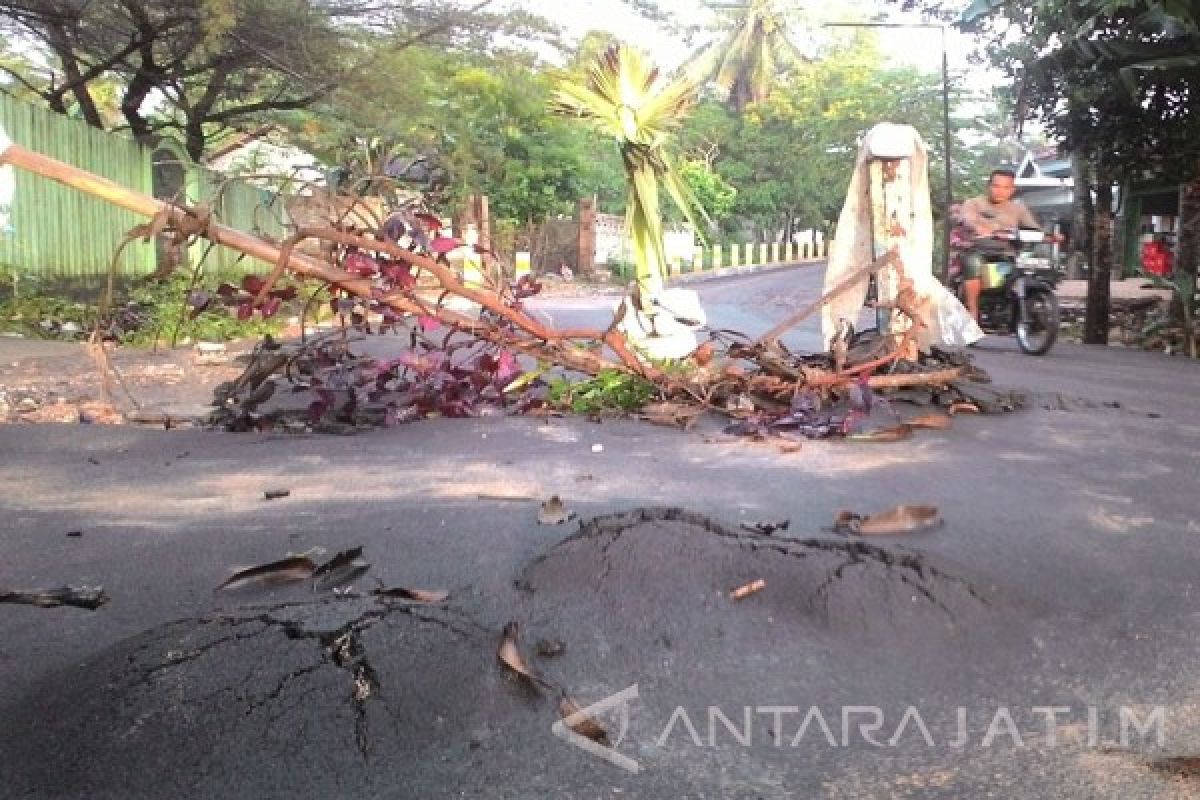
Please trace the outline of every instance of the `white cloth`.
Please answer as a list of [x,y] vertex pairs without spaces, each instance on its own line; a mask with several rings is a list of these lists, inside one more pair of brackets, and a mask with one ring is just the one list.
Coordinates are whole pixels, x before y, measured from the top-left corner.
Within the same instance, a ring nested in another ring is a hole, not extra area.
[[620,328],[632,344],[653,359],[681,359],[692,353],[698,345],[695,330],[705,325],[707,320],[697,292],[680,287],[661,290],[650,316],[638,310],[629,297],[624,302],[626,307]]
[[[934,277],[932,269],[933,232],[928,179],[928,161],[926,147],[918,132],[910,126],[881,122],[869,131],[861,145],[830,250],[823,289],[828,292],[852,273],[875,260],[872,235],[869,161],[879,157],[911,159],[910,182],[912,219],[906,236],[898,248],[906,277],[912,281],[921,308],[931,309],[917,338],[917,346],[926,353],[931,346],[961,347],[983,338],[983,332],[957,298]],[[856,322],[865,300],[869,279],[866,277],[823,307],[821,321],[825,347],[829,346],[838,328],[839,319]],[[895,298],[881,297],[880,301],[887,302]]]

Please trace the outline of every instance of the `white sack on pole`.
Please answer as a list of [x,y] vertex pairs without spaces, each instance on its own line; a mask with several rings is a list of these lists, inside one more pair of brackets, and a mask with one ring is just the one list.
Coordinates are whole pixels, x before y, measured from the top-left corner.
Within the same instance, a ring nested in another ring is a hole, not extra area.
[[[932,267],[933,232],[930,205],[926,147],[918,132],[911,126],[880,122],[867,133],[860,148],[830,251],[825,275],[824,290],[829,291],[854,271],[872,262],[877,254],[872,229],[872,203],[869,164],[876,158],[909,159],[910,218],[904,226],[907,235],[895,240],[906,277],[911,280],[920,301],[918,307],[930,310],[916,341],[919,348],[927,353],[931,347],[963,347],[982,338],[984,334],[957,298],[934,277]],[[823,341],[828,349],[841,319],[857,324],[867,293],[869,278],[864,279],[825,305],[821,317]],[[893,302],[896,289],[893,281],[880,281],[880,302]]]

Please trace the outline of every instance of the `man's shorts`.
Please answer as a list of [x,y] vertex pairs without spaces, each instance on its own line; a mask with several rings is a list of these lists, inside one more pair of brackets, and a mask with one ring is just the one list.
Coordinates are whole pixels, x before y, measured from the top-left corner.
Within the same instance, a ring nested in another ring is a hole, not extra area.
[[969,251],[964,253],[962,257],[963,269],[963,280],[980,279],[985,262],[983,255],[978,252],[973,251]]

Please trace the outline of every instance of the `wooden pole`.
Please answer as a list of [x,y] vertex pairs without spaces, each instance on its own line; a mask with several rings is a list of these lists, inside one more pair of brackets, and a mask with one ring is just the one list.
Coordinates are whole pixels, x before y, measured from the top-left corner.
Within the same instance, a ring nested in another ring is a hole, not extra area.
[[[444,308],[431,309],[418,302],[392,293],[381,300],[401,312],[435,315],[445,323],[497,341],[518,350],[545,357],[544,345],[548,342],[554,344],[560,363],[593,375],[605,368],[620,367],[652,379],[659,371],[644,364],[628,349],[622,336],[611,327],[607,330],[556,331],[499,302],[494,294],[465,287],[442,265],[391,243],[371,240],[330,229],[319,233],[322,237],[335,238],[362,248],[377,250],[435,274],[445,291],[467,298],[510,320],[525,332],[542,341],[522,341],[489,325]],[[199,217],[191,210],[133,191],[114,182],[10,142],[0,128],[0,164],[8,164],[105,200],[127,210],[149,217],[165,214],[168,220],[184,228],[196,227]],[[210,240],[277,266],[281,260],[296,274],[324,281],[364,298],[373,298],[371,279],[354,276],[330,264],[308,256],[285,250],[278,245],[213,221],[207,221],[200,233]],[[571,339],[595,339],[606,343],[620,358],[619,365],[598,354],[573,347],[557,347],[559,343]]]

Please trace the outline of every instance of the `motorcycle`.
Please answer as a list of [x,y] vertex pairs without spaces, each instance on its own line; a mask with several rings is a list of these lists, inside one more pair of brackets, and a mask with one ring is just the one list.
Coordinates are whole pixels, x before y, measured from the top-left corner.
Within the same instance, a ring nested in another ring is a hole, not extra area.
[[966,300],[963,285],[965,270],[964,258],[968,249],[980,253],[983,258],[981,273],[982,288],[979,299],[980,327],[989,334],[1015,334],[1018,346],[1024,354],[1043,355],[1050,350],[1056,339],[1060,324],[1060,309],[1054,290],[1059,274],[1053,266],[1041,267],[1020,256],[1035,246],[1054,239],[1040,231],[1022,229],[1015,231],[998,231],[990,237],[970,239],[956,232],[951,243],[953,255],[950,268],[949,285],[965,306]]

